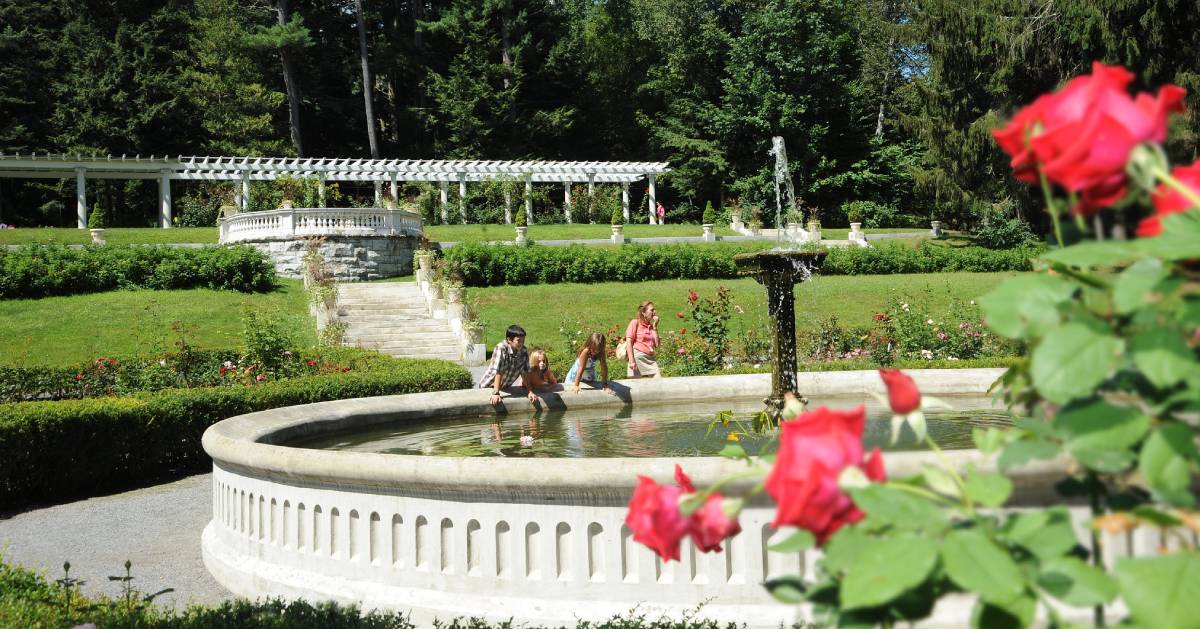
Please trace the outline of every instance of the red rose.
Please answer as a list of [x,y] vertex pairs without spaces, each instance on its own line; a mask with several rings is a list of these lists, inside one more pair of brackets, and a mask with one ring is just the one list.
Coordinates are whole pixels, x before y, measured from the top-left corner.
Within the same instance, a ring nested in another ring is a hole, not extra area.
[[679,502],[683,489],[677,486],[664,486],[645,476],[639,476],[639,482],[629,503],[629,509],[625,522],[633,534],[634,540],[650,548],[665,560],[679,560],[681,539],[687,534],[689,524],[680,511]]
[[[1189,199],[1179,192],[1165,184],[1160,184],[1151,196],[1155,208],[1156,214],[1140,222],[1135,233],[1140,237],[1150,237],[1159,235],[1162,230],[1161,217],[1168,214],[1186,211],[1196,206]],[[1172,169],[1172,175],[1190,189],[1200,195],[1200,160],[1189,166],[1179,166]]]
[[81,381],[83,378],[84,377],[82,373],[77,373],[75,377],[75,378],[77,381]]
[[697,548],[703,552],[722,551],[721,542],[728,537],[735,535],[741,531],[740,523],[735,519],[728,517],[723,508],[724,498],[718,493],[714,493],[709,496],[704,504],[694,512],[689,520],[689,533]]
[[697,301],[698,297],[697,293],[693,290],[689,290],[689,295],[688,300],[691,304]]
[[1131,152],[1137,145],[1148,142],[1160,143],[1165,140],[1169,113],[1183,111],[1184,90],[1174,85],[1163,86],[1155,97],[1143,92],[1132,98],[1126,90],[1134,76],[1122,67],[1105,65],[1095,62],[1092,74],[1074,78],[1060,90],[1042,96],[1016,114],[1009,124],[993,133],[1000,146],[1012,156],[1011,166],[1017,179],[1036,183],[1039,163],[1047,178],[1070,191],[1080,193],[1080,201],[1073,211],[1087,216],[1121,199],[1126,193],[1125,167]]
[[681,335],[686,335],[687,330],[686,328],[682,328],[680,332]]
[[864,406],[848,411],[837,411],[822,407],[783,423],[776,460],[764,486],[778,505],[773,527],[789,525],[810,530],[821,545],[842,526],[860,520],[864,515],[838,486],[838,477],[844,467],[861,465],[868,479],[880,481],[885,477],[882,458],[877,448],[872,451],[870,459],[864,462],[862,439],[865,417]]
[[219,375],[221,376],[225,376],[227,369],[223,366],[219,368]]
[[311,359],[306,362],[307,366],[312,367],[316,365],[318,363],[314,360]]
[[888,390],[889,404],[894,413],[900,415],[906,415],[920,408],[921,395],[911,377],[897,369],[880,369],[879,373]]
[[685,315],[682,311],[678,311],[677,313],[677,317],[681,319],[685,317]]

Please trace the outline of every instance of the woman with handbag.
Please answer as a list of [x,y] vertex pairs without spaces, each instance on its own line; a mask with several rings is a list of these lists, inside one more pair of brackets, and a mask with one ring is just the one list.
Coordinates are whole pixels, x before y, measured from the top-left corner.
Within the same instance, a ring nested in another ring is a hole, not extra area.
[[653,302],[645,301],[639,306],[637,317],[631,320],[626,328],[625,355],[628,361],[627,374],[629,378],[650,377],[661,377],[661,372],[656,360],[656,352],[659,342],[657,331],[658,318]]

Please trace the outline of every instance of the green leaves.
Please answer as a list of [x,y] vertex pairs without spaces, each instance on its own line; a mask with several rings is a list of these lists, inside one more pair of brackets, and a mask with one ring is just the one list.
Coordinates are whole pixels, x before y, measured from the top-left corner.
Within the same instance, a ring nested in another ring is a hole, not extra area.
[[1103,472],[1117,472],[1129,466],[1135,460],[1131,449],[1148,431],[1151,420],[1134,409],[1117,406],[1098,400],[1070,405],[1059,412],[1051,425],[1064,436],[1066,450],[1082,463],[1092,469]]
[[1187,212],[1171,214],[1161,217],[1162,233],[1157,237],[1140,239],[1134,243],[1142,253],[1162,258],[1166,260],[1188,260],[1200,258],[1200,210],[1193,210]]
[[1049,561],[1063,556],[1078,544],[1071,522],[1069,513],[1065,508],[1058,507],[1045,510],[1021,512],[1010,516],[1002,530],[1004,537],[1010,542],[1021,546],[1042,561]]
[[1053,250],[1042,255],[1041,259],[1045,261],[1059,263],[1067,266],[1089,268],[1111,266],[1139,256],[1140,252],[1129,243],[1120,241],[1088,241],[1060,249]]
[[1042,565],[1037,576],[1038,585],[1053,596],[1072,606],[1090,606],[1108,604],[1117,594],[1117,583],[1107,574],[1075,557],[1063,557],[1048,562]]
[[1132,339],[1132,353],[1135,366],[1151,383],[1160,388],[1167,388],[1195,375],[1198,370],[1195,354],[1178,332],[1166,327],[1153,327],[1140,332]]
[[1101,326],[1071,321],[1044,338],[1033,352],[1031,362],[1031,376],[1037,388],[1046,399],[1062,405],[1072,399],[1088,395],[1114,372],[1118,358],[1124,347],[1124,342]]
[[938,555],[936,546],[929,538],[910,533],[906,533],[894,537],[868,538],[859,551],[840,586],[840,597],[843,610],[877,606],[889,602],[904,592],[917,586],[925,580],[936,564]]
[[941,549],[941,555],[947,575],[960,587],[978,594],[984,601],[1002,606],[1016,601],[1025,591],[1025,578],[1011,556],[983,533],[975,529],[956,530],[945,537]]
[[1112,297],[1114,309],[1118,314],[1128,314],[1140,308],[1149,302],[1151,292],[1160,281],[1166,277],[1167,273],[1161,260],[1155,259],[1146,259],[1138,262],[1128,268],[1119,275],[1113,286],[1113,293]]
[[779,542],[768,547],[768,550],[784,553],[793,552],[800,552],[812,548],[815,544],[815,539],[811,532],[803,529],[799,529],[783,541]]
[[1043,335],[1061,322],[1061,307],[1072,298],[1077,288],[1065,280],[1055,276],[1038,274],[1020,276],[1010,279],[978,300],[985,314],[988,326],[997,333],[1003,336],[1016,339]]
[[852,499],[858,507],[866,513],[873,524],[885,524],[899,528],[937,530],[945,528],[948,524],[946,514],[926,498],[919,497],[901,490],[880,484],[873,484],[866,488],[852,492]]
[[1006,477],[998,474],[984,473],[971,469],[967,475],[965,482],[966,495],[976,502],[986,507],[999,507],[1007,500],[1013,489],[1012,481]]
[[1115,570],[1119,590],[1134,619],[1144,626],[1159,629],[1181,629],[1194,627],[1200,615],[1200,598],[1196,594],[1200,589],[1200,553],[1191,551],[1161,557],[1126,559],[1119,560]]
[[1144,445],[1140,454],[1138,469],[1155,496],[1173,505],[1187,507],[1194,505],[1195,500],[1190,491],[1191,477],[1191,469],[1197,458],[1197,451],[1192,431],[1188,426],[1178,423],[1169,423],[1161,426],[1153,432]]

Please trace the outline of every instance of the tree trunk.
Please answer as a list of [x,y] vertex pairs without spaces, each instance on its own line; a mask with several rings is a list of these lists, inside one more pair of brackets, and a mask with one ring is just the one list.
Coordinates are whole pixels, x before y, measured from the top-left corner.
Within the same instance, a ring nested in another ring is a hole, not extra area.
[[[289,105],[290,128],[292,142],[298,157],[304,157],[301,135],[300,106],[301,97],[298,82],[296,76],[295,62],[291,52],[287,47],[280,47],[280,54],[283,71],[283,77]],[[276,0],[275,5],[279,25],[284,26],[290,22],[290,13],[287,0]]]
[[373,79],[370,71],[366,33],[366,28],[362,0],[355,0],[355,7],[358,25],[358,34],[363,80],[363,92],[370,153],[372,158],[377,160],[380,156],[377,133],[373,108]]
[[510,89],[511,85],[512,61],[511,48],[511,40],[509,28],[510,16],[510,7],[506,4],[503,8],[501,14],[501,40],[502,44],[501,57],[501,62],[505,69],[505,74],[503,80],[503,86],[505,90]]
[[[893,69],[889,67],[886,72],[880,97],[875,133],[874,134],[876,138],[881,137],[883,133],[883,126],[885,110],[885,105]],[[887,55],[889,59],[894,58],[895,39],[894,37],[889,40],[887,51]]]
[[[423,33],[419,22],[424,19],[425,11],[425,0],[415,0],[410,4],[413,16],[413,44],[415,61],[419,67],[424,67],[424,46]],[[420,80],[418,79],[414,88],[416,92],[416,106],[418,115],[414,116],[414,142],[416,146],[418,155],[424,155],[424,144],[425,137],[422,116],[426,109],[427,103],[426,95]]]

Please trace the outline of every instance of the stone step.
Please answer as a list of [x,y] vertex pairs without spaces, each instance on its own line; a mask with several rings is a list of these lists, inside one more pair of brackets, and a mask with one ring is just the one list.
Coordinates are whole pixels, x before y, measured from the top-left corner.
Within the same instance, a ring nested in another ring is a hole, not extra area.
[[390,315],[351,315],[349,316],[337,316],[336,320],[356,329],[366,328],[379,329],[418,330],[449,330],[450,326],[445,319],[433,319],[426,317],[414,317]]
[[339,311],[394,311],[402,313],[417,313],[419,312],[428,313],[428,308],[423,303],[418,303],[399,301],[344,301],[339,299],[337,307]]
[[428,311],[417,311],[406,309],[402,310],[390,309],[369,309],[347,308],[339,308],[337,316],[339,317],[365,321],[394,319],[399,320],[426,319],[432,319]]
[[404,347],[382,347],[375,344],[363,344],[347,343],[348,346],[355,347],[361,347],[374,350],[394,357],[411,358],[433,358],[447,360],[454,362],[461,362],[463,354],[461,350],[443,350],[427,349],[421,348],[417,349]]
[[338,295],[353,296],[418,296],[423,294],[419,288],[415,286],[401,286],[397,288],[377,288],[375,287],[363,288],[347,286],[343,286],[338,289]]
[[405,333],[392,331],[359,331],[349,330],[344,337],[349,340],[368,342],[385,342],[406,343],[415,346],[462,344],[461,338],[447,331],[434,333],[426,332]]
[[406,340],[382,340],[378,341],[356,340],[347,339],[348,343],[359,344],[384,351],[398,350],[421,354],[440,353],[461,353],[466,346],[460,341],[419,344],[410,342]]

